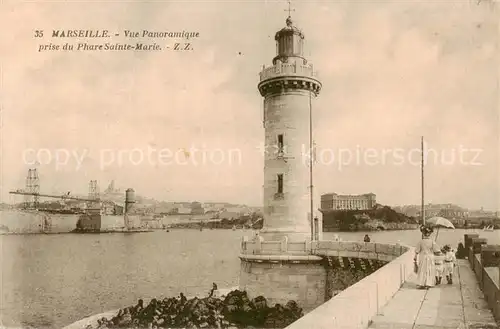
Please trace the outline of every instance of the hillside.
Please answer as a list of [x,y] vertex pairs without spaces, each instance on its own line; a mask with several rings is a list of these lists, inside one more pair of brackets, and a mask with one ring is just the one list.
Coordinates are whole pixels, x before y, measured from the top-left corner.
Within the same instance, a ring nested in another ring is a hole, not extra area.
[[[395,230],[414,229],[418,228],[418,221],[416,218],[407,216],[398,212],[387,206],[379,206],[378,208],[367,210],[327,211],[323,213],[323,231],[327,232],[332,231],[364,231],[387,230]],[[199,228],[200,226],[213,229],[230,229],[234,227],[238,228],[261,229],[263,225],[262,213],[255,212],[249,215],[244,215],[233,218],[223,218],[217,221],[202,223],[181,223],[173,225],[171,227],[186,228]]]
[[332,231],[361,231],[388,230],[413,229],[418,227],[418,219],[397,212],[389,206],[380,206],[376,208],[367,210],[345,210],[323,211],[323,227],[325,232]]

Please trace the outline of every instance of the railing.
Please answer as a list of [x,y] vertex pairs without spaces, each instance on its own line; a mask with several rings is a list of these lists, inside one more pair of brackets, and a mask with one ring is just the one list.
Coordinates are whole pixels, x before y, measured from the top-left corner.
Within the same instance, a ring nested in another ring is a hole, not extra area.
[[285,237],[280,241],[265,241],[260,237],[257,238],[251,241],[248,240],[248,237],[243,237],[241,243],[241,255],[259,255],[263,254],[267,255],[298,254],[311,254],[311,244],[309,241],[297,242],[291,242]]
[[281,63],[277,63],[276,65],[269,67],[263,69],[260,73],[260,81],[261,81],[281,76],[288,75],[302,76],[314,78],[318,78],[317,72],[314,70],[312,65],[302,65],[294,63],[292,64]]
[[403,254],[410,248],[399,244],[386,244],[376,243],[354,242],[318,241],[312,244],[315,255],[326,256],[349,257],[355,258],[370,259],[386,261],[391,261]]
[[303,254],[305,253],[320,256],[348,257],[370,259],[386,261],[391,261],[407,251],[409,247],[398,244],[390,244],[355,242],[319,241],[314,241],[290,242],[286,237],[280,241],[265,241],[260,236],[250,241],[247,237],[243,237],[241,243],[241,255],[258,255],[263,254],[267,255],[288,254]]

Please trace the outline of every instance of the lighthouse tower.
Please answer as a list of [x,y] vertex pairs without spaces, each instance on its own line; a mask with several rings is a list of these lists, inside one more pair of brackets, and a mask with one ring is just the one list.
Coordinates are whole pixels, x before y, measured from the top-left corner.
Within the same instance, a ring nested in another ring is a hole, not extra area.
[[264,98],[265,157],[264,162],[264,227],[255,237],[243,237],[241,245],[241,266],[239,288],[247,292],[252,299],[263,294],[271,304],[278,303],[284,305],[292,299],[306,312],[324,303],[326,294],[326,269],[321,258],[313,253],[320,239],[316,233],[322,231],[316,225],[312,236],[311,214],[313,210],[312,187],[312,162],[310,156],[312,136],[311,113],[311,101],[320,93],[321,85],[311,65],[304,56],[304,35],[294,24],[290,15],[286,20],[286,26],[276,33],[276,55],[272,61],[272,66],[263,69],[260,73],[259,92]]
[[311,214],[312,208],[311,195],[312,191],[311,166],[310,156],[312,132],[311,117],[311,101],[320,93],[321,85],[311,65],[304,56],[304,34],[294,24],[290,15],[286,20],[286,26],[277,32],[275,36],[276,44],[276,55],[272,61],[273,65],[262,70],[260,74],[259,92],[264,98],[265,157],[264,170],[264,226],[261,234],[266,239],[279,240],[285,235],[290,241],[311,240]]

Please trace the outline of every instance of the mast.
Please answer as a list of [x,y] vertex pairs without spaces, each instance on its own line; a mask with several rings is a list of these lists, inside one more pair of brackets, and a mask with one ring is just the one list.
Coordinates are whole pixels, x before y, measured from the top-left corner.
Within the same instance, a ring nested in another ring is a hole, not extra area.
[[423,135],[421,138],[421,217],[422,225],[425,225],[425,214],[424,195],[424,148]]
[[309,92],[309,132],[310,146],[309,144],[310,150],[309,154],[310,180],[310,212],[311,234],[311,241],[315,240],[314,239],[314,215],[313,211],[314,207],[313,202],[313,134],[312,129],[313,131],[312,118],[312,92]]

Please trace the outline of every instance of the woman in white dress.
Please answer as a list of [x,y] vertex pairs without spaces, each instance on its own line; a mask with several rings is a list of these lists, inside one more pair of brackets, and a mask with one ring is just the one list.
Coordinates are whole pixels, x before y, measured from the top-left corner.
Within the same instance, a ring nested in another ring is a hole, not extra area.
[[[436,271],[434,257],[434,253],[440,252],[440,247],[430,238],[433,232],[432,227],[426,226],[422,226],[420,230],[421,230],[423,237],[418,243],[415,249],[415,253],[414,262],[418,265],[417,276],[417,284],[419,289],[427,289],[431,287],[435,286],[436,282],[436,277],[435,279]],[[418,257],[418,263],[417,260],[417,255]]]

